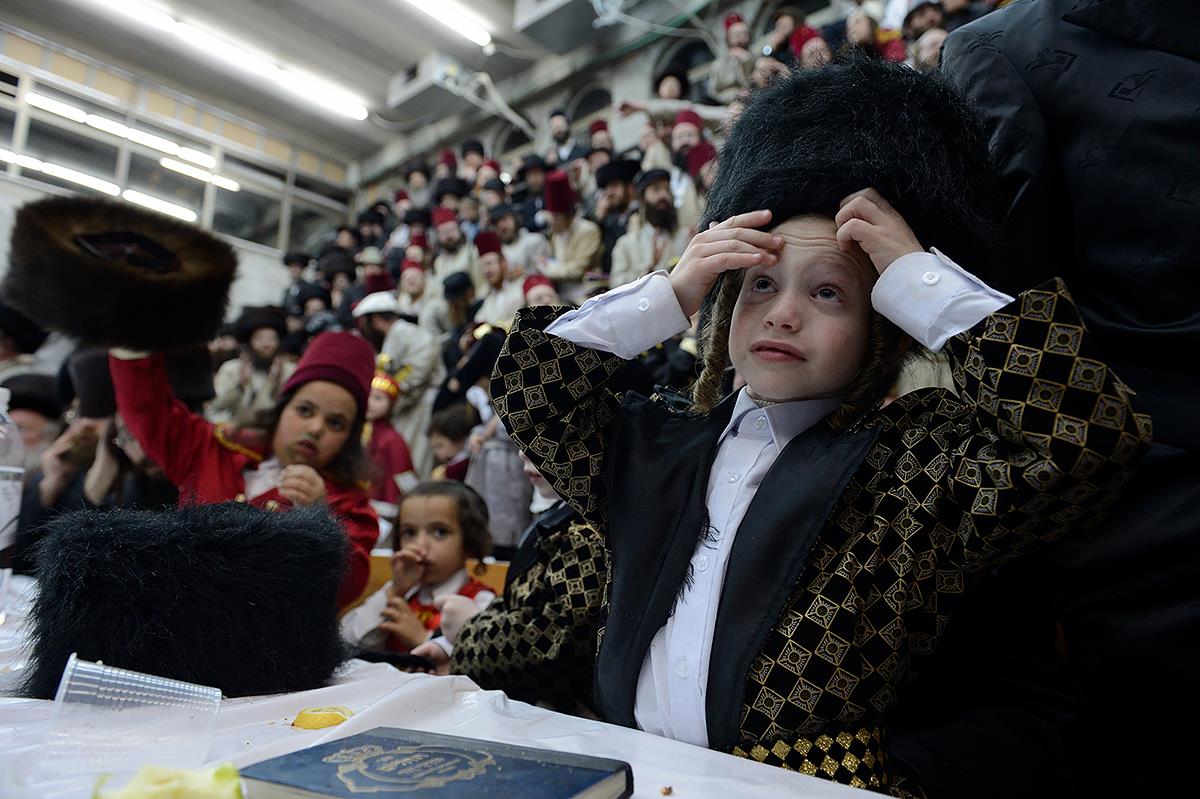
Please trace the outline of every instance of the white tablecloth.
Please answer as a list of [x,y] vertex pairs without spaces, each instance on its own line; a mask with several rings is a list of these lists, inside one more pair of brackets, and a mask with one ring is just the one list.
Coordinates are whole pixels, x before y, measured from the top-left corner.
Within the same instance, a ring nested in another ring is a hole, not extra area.
[[[624,760],[632,765],[636,797],[662,797],[662,789],[670,785],[674,797],[796,797],[800,799],[831,799],[870,795],[861,791],[634,730],[565,715],[508,699],[502,692],[481,690],[467,678],[404,674],[387,665],[352,661],[337,674],[334,685],[307,692],[223,701],[218,733],[209,754],[210,765],[228,761],[240,767],[384,725],[492,740]],[[0,700],[0,798],[87,799],[95,778],[23,782],[34,769],[38,736],[47,726],[52,702],[10,698]],[[355,713],[349,721],[327,730],[305,731],[289,726],[298,710],[321,705],[344,705]],[[0,674],[20,661],[9,652],[8,661],[0,660]],[[113,785],[121,785],[128,775],[114,775]]]

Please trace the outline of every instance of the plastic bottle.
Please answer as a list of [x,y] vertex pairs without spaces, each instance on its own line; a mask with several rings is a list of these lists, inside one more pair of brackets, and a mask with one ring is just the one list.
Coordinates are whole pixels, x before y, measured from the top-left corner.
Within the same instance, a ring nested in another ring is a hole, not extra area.
[[15,423],[8,415],[8,406],[11,395],[9,388],[0,387],[0,567],[8,566],[11,559],[11,548],[15,543],[22,496],[24,473],[24,447],[20,432]]

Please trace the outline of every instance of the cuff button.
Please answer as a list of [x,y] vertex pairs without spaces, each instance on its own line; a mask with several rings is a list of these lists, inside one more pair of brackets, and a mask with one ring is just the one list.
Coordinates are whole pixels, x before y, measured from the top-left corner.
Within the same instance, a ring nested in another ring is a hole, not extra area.
[[643,312],[648,310],[650,307],[650,302],[647,298],[642,298],[637,305],[638,310]]
[[940,275],[937,272],[929,271],[922,274],[922,281],[927,285],[932,286],[938,283],[940,279]]

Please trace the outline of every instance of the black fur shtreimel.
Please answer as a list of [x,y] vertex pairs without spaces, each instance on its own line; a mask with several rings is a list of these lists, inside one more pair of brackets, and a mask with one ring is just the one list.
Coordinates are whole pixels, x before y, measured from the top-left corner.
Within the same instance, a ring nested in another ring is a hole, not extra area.
[[69,655],[127,669],[220,688],[227,697],[297,691],[322,687],[347,655],[339,634],[336,595],[345,570],[347,540],[339,523],[323,507],[298,508],[286,513],[271,513],[242,504],[228,503],[162,511],[82,511],[61,516],[51,523],[37,553],[39,591],[30,620],[33,648],[22,695],[52,699]]

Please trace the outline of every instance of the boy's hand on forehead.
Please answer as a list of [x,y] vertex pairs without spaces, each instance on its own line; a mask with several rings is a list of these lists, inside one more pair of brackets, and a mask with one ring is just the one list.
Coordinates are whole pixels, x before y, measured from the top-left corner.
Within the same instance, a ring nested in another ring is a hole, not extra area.
[[784,244],[782,237],[767,231],[757,230],[771,222],[771,211],[761,210],[735,216],[698,233],[692,238],[676,266],[670,274],[670,283],[684,314],[690,318],[699,310],[705,296],[723,272],[744,269],[762,265],[772,266],[778,262],[779,253]]
[[924,252],[924,248],[902,216],[872,187],[854,193],[843,199],[834,221],[837,228],[837,237],[840,248],[846,252],[857,246],[870,258],[878,273],[882,273],[899,258],[912,252]]

